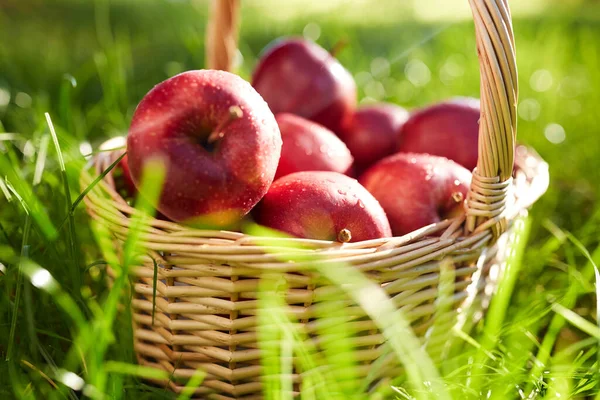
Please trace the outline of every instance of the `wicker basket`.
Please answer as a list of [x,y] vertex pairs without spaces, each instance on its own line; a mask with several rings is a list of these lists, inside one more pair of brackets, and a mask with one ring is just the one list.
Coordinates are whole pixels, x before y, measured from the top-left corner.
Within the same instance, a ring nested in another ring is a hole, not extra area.
[[[132,303],[136,353],[140,364],[164,369],[175,378],[163,383],[178,393],[198,368],[208,373],[196,395],[200,398],[237,399],[262,398],[260,353],[257,342],[257,293],[261,274],[275,271],[287,284],[286,303],[309,335],[315,332],[314,320],[320,305],[335,288],[316,273],[309,262],[290,262],[286,257],[287,247],[264,247],[259,239],[237,232],[199,230],[154,218],[140,238],[148,253],[132,271],[134,295]],[[465,207],[466,215],[422,228],[405,236],[345,244],[314,240],[292,239],[305,253],[320,259],[322,263],[343,262],[356,268],[383,287],[398,309],[402,309],[417,333],[423,336],[432,357],[439,357],[444,335],[431,335],[436,309],[434,301],[438,295],[442,259],[453,263],[455,278],[452,313],[446,320],[445,333],[457,321],[467,302],[481,310],[493,287],[491,268],[502,268],[503,260],[511,246],[508,239],[514,221],[545,192],[548,182],[548,167],[533,151],[521,146],[515,148],[517,80],[513,34],[507,0],[470,0],[475,22],[481,71],[481,109],[479,159]],[[122,247],[131,226],[131,216],[135,212],[117,192],[110,173],[85,198],[88,213],[111,232],[118,247]],[[207,43],[209,67],[229,70],[236,50],[237,1],[214,1]],[[356,319],[355,327],[360,333],[360,372],[366,375],[372,362],[380,356],[383,339],[376,326],[359,308],[348,309]],[[94,164],[97,175],[114,161],[114,154],[95,157]],[[94,178],[86,171],[81,175],[81,184],[87,188]],[[383,368],[380,376],[393,376],[397,369]],[[157,267],[156,296],[153,303],[155,260]],[[294,382],[300,382],[299,375],[294,375]]]

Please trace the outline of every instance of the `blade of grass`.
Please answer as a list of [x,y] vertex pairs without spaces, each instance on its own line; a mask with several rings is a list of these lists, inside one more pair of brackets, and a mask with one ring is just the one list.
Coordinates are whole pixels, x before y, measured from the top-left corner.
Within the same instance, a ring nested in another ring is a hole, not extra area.
[[26,251],[31,229],[31,220],[27,214],[25,221],[24,232],[22,241],[21,256],[20,260],[18,264],[16,289],[11,324],[6,361],[10,361],[13,355],[15,342],[15,337],[17,328],[20,302],[22,294],[23,282],[23,263],[27,258]]
[[169,374],[164,370],[151,367],[144,366],[109,360],[104,363],[104,368],[107,373],[114,373],[133,376],[140,378],[154,379],[159,380],[164,380],[168,378]]
[[513,225],[513,230],[510,235],[507,242],[507,248],[511,250],[505,265],[505,268],[500,277],[488,311],[485,319],[485,323],[481,340],[481,346],[474,359],[472,375],[469,384],[470,388],[480,395],[485,394],[485,373],[489,360],[489,353],[493,352],[499,340],[509,304],[512,296],[515,285],[519,277],[523,256],[526,246],[531,226],[531,220],[528,218],[518,218]]
[[[29,343],[31,350],[31,354],[36,356],[36,361],[38,361],[37,354],[38,354],[37,349],[40,345],[36,334],[36,330],[33,306],[33,302],[31,290],[31,286],[28,283],[24,285],[25,299],[25,310],[29,339]],[[46,162],[49,139],[49,135],[43,135],[41,141],[37,159],[35,165],[34,175],[32,185],[34,192],[36,188],[41,181]],[[29,242],[31,223],[30,216],[26,214],[26,226],[29,228],[23,236],[23,238],[21,258],[29,258],[29,250],[31,246]]]
[[199,387],[203,381],[206,375],[205,371],[200,370],[196,370],[192,376],[188,381],[185,386],[181,391],[180,395],[177,398],[177,400],[189,400],[194,393],[195,389]]
[[0,157],[0,176],[4,176],[4,182],[9,190],[12,188],[14,193],[19,195],[19,198],[26,211],[31,214],[33,220],[40,229],[43,236],[49,240],[54,240],[58,234],[41,202],[33,192],[31,187],[20,175],[15,169],[15,164],[10,163],[5,157]]
[[[68,213],[58,226],[56,231],[60,232],[65,225],[72,218],[77,207],[85,197],[107,174],[111,172],[118,163],[125,157],[126,153],[124,153],[114,162],[108,167],[97,177],[93,180],[76,199],[70,206]],[[32,253],[36,252],[40,246],[38,246]]]
[[[551,356],[552,349],[557,337],[565,322],[564,317],[560,314],[555,314],[552,319],[536,356],[536,360],[530,374],[531,378],[526,388],[526,393],[531,396],[535,390],[534,386],[543,378],[543,372]],[[568,233],[569,240],[574,243],[582,252],[588,261],[582,270],[581,274],[584,279],[591,280],[595,273],[597,264],[596,260],[600,260],[600,246],[591,254],[583,247],[581,247],[581,243],[570,234]],[[580,285],[571,282],[565,295],[560,302],[563,307],[567,309],[573,309],[582,290]]]
[[[114,339],[113,326],[117,316],[118,308],[129,278],[129,268],[135,264],[139,255],[146,251],[140,244],[140,238],[150,221],[162,190],[165,173],[165,165],[159,160],[150,160],[144,167],[140,189],[144,196],[138,196],[136,207],[137,212],[132,216],[132,221],[124,247],[121,264],[114,254],[103,254],[110,266],[114,268],[117,275],[113,282],[112,288],[102,306],[103,313],[93,323],[93,334],[91,338],[81,337],[84,342],[81,347],[88,350],[93,342],[93,350],[90,354],[93,362],[89,367],[91,371],[87,379],[99,392],[104,392],[108,379],[107,375],[101,364],[108,348]],[[113,253],[112,240],[108,232],[104,229],[98,233],[105,237],[98,239],[107,243],[100,247]],[[129,307],[128,301],[124,307]]]
[[45,116],[56,151],[59,164],[61,177],[66,200],[66,210],[68,221],[68,236],[69,256],[74,267],[74,271],[78,269],[80,265],[80,257],[77,236],[75,230],[75,222],[73,216],[70,212],[70,205],[72,204],[70,188],[67,174],[62,152],[60,146],[56,132],[49,113],[45,113]]
[[45,380],[54,388],[58,390],[59,389],[55,382],[47,375],[42,371],[26,360],[21,360],[21,364],[29,368],[37,373]]
[[[440,399],[446,399],[450,398],[442,383],[440,376],[433,362],[412,330],[408,321],[401,310],[397,309],[390,298],[381,287],[370,280],[356,268],[340,263],[325,264],[320,263],[316,255],[312,267],[330,282],[340,289],[351,299],[364,310],[369,317],[373,320],[393,349],[399,362],[403,364],[410,382],[417,398],[427,398],[433,393]],[[248,225],[247,229],[249,233],[259,237],[270,234],[270,230],[256,225]],[[295,254],[284,255],[286,261],[295,261]],[[268,246],[269,242],[268,238],[262,237],[261,242]]]
[[259,323],[258,327],[259,343],[261,351],[261,364],[263,368],[264,389],[263,394],[267,400],[291,399],[293,395],[290,390],[292,386],[290,370],[291,358],[285,359],[281,355],[282,342],[292,341],[294,352],[298,358],[298,367],[302,373],[302,396],[305,397],[305,392],[314,393],[319,398],[340,398],[336,395],[337,383],[327,376],[328,371],[326,367],[318,369],[319,365],[326,365],[318,356],[314,344],[304,333],[287,312],[287,306],[282,298],[286,285],[276,276],[266,275],[261,277],[258,299],[259,304],[258,313]]
[[594,324],[588,321],[573,311],[564,307],[558,303],[554,303],[552,306],[553,311],[560,315],[567,321],[571,323],[571,324],[587,334],[600,340],[600,329]]
[[40,141],[40,146],[38,154],[38,157],[36,162],[34,175],[33,180],[33,187],[37,186],[41,181],[43,172],[45,167],[50,136],[46,135],[43,135]]

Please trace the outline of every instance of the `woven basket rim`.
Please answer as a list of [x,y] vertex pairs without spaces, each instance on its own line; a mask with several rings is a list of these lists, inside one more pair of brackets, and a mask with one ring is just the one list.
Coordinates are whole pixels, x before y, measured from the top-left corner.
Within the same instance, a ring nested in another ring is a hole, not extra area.
[[[265,237],[249,235],[238,231],[200,229],[175,222],[153,218],[147,223],[155,230],[154,234],[159,236],[161,232],[169,232],[169,243],[185,242],[187,238],[222,239],[237,246],[243,245],[246,249],[252,245],[264,248],[264,243],[267,239],[269,244],[276,247],[280,242],[282,250],[288,249],[300,252],[304,249],[311,252],[320,249],[331,253],[332,249],[347,250],[357,253],[365,249],[377,248],[381,251],[417,241],[442,232],[442,238],[453,237],[453,241],[458,241],[473,237],[477,239],[491,239],[493,235],[487,232],[492,228],[491,223],[480,227],[472,233],[461,232],[465,221],[465,214],[417,229],[405,235],[357,242],[343,243],[334,241],[288,237]],[[522,180],[515,179],[511,185],[514,193],[514,201],[508,205],[502,216],[510,222],[536,201],[546,191],[549,182],[548,165],[533,149],[519,146],[515,163],[516,177]],[[115,209],[125,219],[137,212],[114,188],[114,181],[110,172],[88,193],[97,196],[108,196],[109,203],[92,201],[88,198],[84,199],[89,210],[97,209],[99,205],[107,210]],[[90,185],[94,177],[87,171],[94,166],[97,176],[117,158],[121,151],[117,150],[98,154],[91,159],[87,169],[82,172],[80,181],[82,188]]]

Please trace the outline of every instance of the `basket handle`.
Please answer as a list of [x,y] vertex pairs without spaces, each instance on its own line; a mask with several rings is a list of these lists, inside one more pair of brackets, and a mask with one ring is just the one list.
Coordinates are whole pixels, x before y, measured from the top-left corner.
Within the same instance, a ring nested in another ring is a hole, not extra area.
[[479,133],[478,162],[473,177],[466,204],[467,214],[466,231],[471,232],[491,228],[495,237],[499,236],[506,228],[506,220],[503,216],[505,204],[512,178],[516,132],[518,85],[514,37],[508,0],[469,0],[475,23],[478,56],[480,63],[481,89],[481,111]]
[[209,21],[207,26],[205,47],[206,51],[206,67],[210,69],[215,69],[229,71],[233,69],[237,48],[240,14],[240,0],[212,0]]

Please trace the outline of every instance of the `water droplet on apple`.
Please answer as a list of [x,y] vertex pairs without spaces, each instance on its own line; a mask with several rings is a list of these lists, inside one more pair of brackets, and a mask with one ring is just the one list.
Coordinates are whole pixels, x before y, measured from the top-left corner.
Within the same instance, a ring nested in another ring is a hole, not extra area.
[[337,190],[340,195],[346,195],[347,193],[347,192],[341,189],[339,189]]
[[417,161],[416,158],[415,159],[414,157],[410,159],[410,163],[412,164],[416,164]]
[[456,186],[460,186],[461,185],[461,181],[457,179],[454,181],[454,185]]
[[363,202],[359,199],[357,203],[360,208],[363,209],[365,208],[365,206]]
[[321,145],[320,148],[320,152],[323,153],[327,152],[328,148],[329,147],[325,145]]

